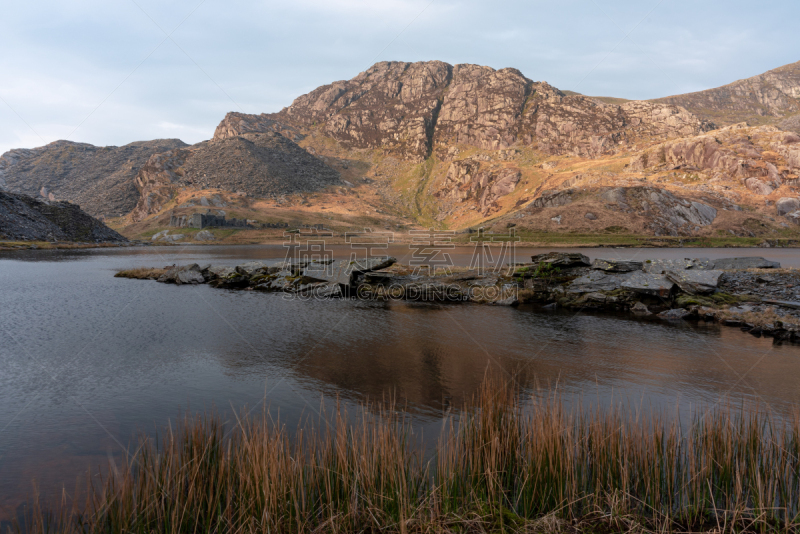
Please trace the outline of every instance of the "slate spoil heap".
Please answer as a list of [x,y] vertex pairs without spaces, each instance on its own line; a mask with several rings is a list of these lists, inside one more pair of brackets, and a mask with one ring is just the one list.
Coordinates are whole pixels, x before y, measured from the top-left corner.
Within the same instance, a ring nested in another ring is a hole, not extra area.
[[0,240],[21,241],[64,241],[97,243],[102,242],[127,242],[127,239],[98,220],[82,211],[79,206],[66,202],[43,201],[24,195],[0,191]]
[[556,309],[625,312],[661,320],[693,320],[716,321],[728,326],[736,326],[757,336],[773,336],[776,343],[800,341],[800,270],[782,269],[779,263],[756,257],[715,259],[693,258],[675,260],[591,259],[580,253],[553,252],[533,256],[530,262],[511,265],[500,274],[454,268],[452,272],[440,273],[398,265],[392,257],[373,257],[358,261],[338,260],[320,261],[249,262],[234,267],[205,265],[173,266],[164,269],[158,282],[178,284],[208,284],[215,288],[292,293],[305,298],[347,298],[443,302],[469,302],[481,304],[512,306],[524,303],[534,303],[550,310]]

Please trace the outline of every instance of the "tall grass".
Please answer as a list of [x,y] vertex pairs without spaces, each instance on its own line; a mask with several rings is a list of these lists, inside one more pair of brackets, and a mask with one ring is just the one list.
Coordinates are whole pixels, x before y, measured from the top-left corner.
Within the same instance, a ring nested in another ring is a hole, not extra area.
[[568,408],[557,395],[523,399],[511,388],[490,379],[472,404],[447,419],[433,453],[427,452],[407,419],[391,406],[364,406],[352,416],[343,409],[302,424],[294,434],[267,412],[237,421],[226,430],[216,415],[188,419],[174,432],[170,430],[155,439],[144,439],[126,466],[109,468],[107,477],[95,482],[84,506],[52,516],[38,511],[26,530],[100,533],[268,532],[273,533],[439,532],[716,531],[790,532],[800,528],[800,421],[778,423],[755,411],[723,409],[695,416],[689,425],[657,413],[644,417],[618,407],[599,409]]

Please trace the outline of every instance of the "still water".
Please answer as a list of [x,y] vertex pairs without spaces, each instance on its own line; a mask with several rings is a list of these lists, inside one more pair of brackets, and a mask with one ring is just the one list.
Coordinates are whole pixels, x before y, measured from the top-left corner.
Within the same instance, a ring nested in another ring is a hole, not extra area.
[[[532,306],[515,308],[352,301],[295,301],[276,294],[219,290],[203,286],[174,286],[112,277],[117,269],[191,263],[233,264],[250,259],[280,259],[286,251],[280,246],[226,247],[188,247],[16,252],[0,254],[0,520],[11,518],[32,492],[34,479],[42,490],[52,495],[122,454],[140,431],[150,432],[185,414],[214,409],[226,414],[268,404],[289,424],[318,410],[322,399],[340,398],[346,405],[394,394],[416,422],[433,432],[447,404],[456,404],[476,390],[487,370],[518,374],[526,384],[556,387],[566,395],[657,408],[712,406],[719,402],[753,401],[778,414],[789,415],[800,402],[800,348],[753,337],[730,328],[618,316],[546,312]],[[582,249],[590,257],[642,258],[719,257],[758,255],[800,268],[800,253],[794,250]],[[458,249],[450,252],[455,264],[469,264],[470,249]],[[397,248],[389,251],[406,263],[409,249]],[[518,249],[520,260],[540,250]],[[333,248],[346,258],[348,250]]]

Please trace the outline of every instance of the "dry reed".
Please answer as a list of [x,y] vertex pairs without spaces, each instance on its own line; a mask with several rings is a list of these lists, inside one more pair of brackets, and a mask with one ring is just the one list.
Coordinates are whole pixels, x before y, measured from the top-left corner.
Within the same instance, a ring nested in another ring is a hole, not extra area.
[[363,406],[354,417],[341,409],[316,421],[304,421],[293,435],[266,411],[259,416],[238,420],[227,431],[217,415],[186,419],[178,430],[142,442],[128,463],[94,484],[84,507],[55,515],[35,510],[27,529],[34,532],[107,533],[137,532],[182,533],[209,532],[327,533],[394,532],[400,533],[489,532],[670,532],[701,531],[728,532],[795,532],[800,525],[800,421],[778,422],[757,411],[718,409],[683,425],[676,418],[655,414],[639,417],[621,408],[568,408],[556,395],[542,395],[523,403],[517,392],[498,381],[488,380],[472,405],[447,418],[433,455],[428,454],[406,418],[390,406]]
[[136,268],[118,271],[114,276],[116,277],[136,279],[156,280],[162,275],[166,273],[167,269],[151,268],[144,267],[142,268]]

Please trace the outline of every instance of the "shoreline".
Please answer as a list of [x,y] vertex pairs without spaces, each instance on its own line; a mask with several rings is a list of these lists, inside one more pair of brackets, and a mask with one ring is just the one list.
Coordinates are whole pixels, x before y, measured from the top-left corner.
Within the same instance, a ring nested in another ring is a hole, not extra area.
[[715,321],[724,326],[737,327],[758,337],[770,336],[775,343],[800,341],[800,269],[782,269],[780,264],[758,257],[671,260],[665,259],[644,260],[590,259],[579,252],[554,252],[532,256],[531,261],[489,272],[455,266],[444,273],[431,272],[430,268],[400,265],[392,257],[375,257],[354,261],[346,260],[274,262],[251,261],[235,266],[193,265],[135,269],[117,272],[116,277],[155,280],[162,283],[198,285],[203,283],[219,289],[283,293],[298,300],[341,298],[365,300],[394,300],[510,306],[532,303],[547,309],[585,310],[629,313],[636,316],[654,316],[666,321]]
[[694,412],[687,427],[664,412],[639,413],[613,404],[607,408],[569,407],[555,390],[527,396],[516,386],[488,373],[473,401],[445,412],[437,442],[427,446],[418,428],[389,401],[362,404],[351,414],[341,408],[304,421],[292,435],[279,416],[266,407],[256,416],[243,411],[231,429],[216,412],[189,416],[154,439],[142,436],[132,457],[119,468],[110,459],[107,478],[88,478],[86,504],[64,501],[51,510],[36,497],[26,516],[32,524],[71,534],[147,532],[383,532],[399,534],[438,532],[578,533],[587,532],[718,532],[722,522],[733,532],[794,532],[798,527],[799,421],[778,424],[752,408],[723,406],[708,412]]
[[[78,242],[0,241],[0,251],[25,250],[49,250],[138,247],[159,247],[212,246],[241,247],[286,245],[286,241],[277,239],[249,243],[220,241],[152,242],[141,240],[133,240],[124,243],[114,242],[92,243]],[[791,244],[733,244],[724,240],[719,242],[715,241],[673,245],[668,242],[618,243],[609,242],[585,243],[559,243],[535,241],[518,241],[516,247],[560,249],[588,249],[599,248],[622,249],[652,248],[677,249],[705,249],[709,248],[728,249],[760,249],[767,248],[790,249],[800,249],[800,240],[788,240]],[[350,245],[343,237],[326,239],[326,244],[339,246]],[[475,243],[454,241],[452,245],[456,248],[473,248]],[[486,241],[482,245],[492,247],[504,247],[505,241]],[[392,241],[393,245],[410,245],[410,240]]]

